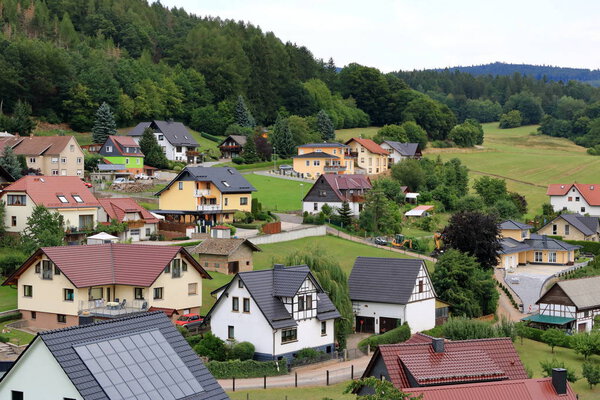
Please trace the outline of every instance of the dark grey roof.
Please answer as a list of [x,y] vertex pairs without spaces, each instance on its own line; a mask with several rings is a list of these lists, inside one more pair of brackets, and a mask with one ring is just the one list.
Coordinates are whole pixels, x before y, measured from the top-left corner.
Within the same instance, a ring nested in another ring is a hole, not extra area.
[[[186,397],[191,400],[210,399],[229,399],[224,391],[183,337],[168,318],[161,310],[157,312],[141,313],[127,317],[93,324],[43,332],[38,334],[36,341],[41,339],[55,358],[84,399],[89,400],[111,399],[99,382],[103,380],[96,374],[92,373],[75,349],[88,344],[119,338],[125,338],[129,336],[136,336],[142,333],[156,331],[160,332],[157,336],[164,338],[174,351],[177,362],[182,362],[201,386],[201,391]],[[149,390],[147,381],[143,386],[144,390]]]
[[425,267],[423,260],[415,259],[388,258],[368,257],[357,257],[350,275],[349,282],[350,297],[352,301],[368,301],[382,303],[407,304],[413,291],[418,274],[421,267]]
[[334,147],[338,147],[347,148],[350,146],[340,143],[307,143],[309,144],[305,144],[297,146],[297,147],[306,148],[315,148]]
[[544,235],[531,234],[529,239],[525,239],[524,242],[533,250],[561,250],[566,251],[575,250],[581,248],[581,246],[575,245],[570,244],[556,239],[550,238]]
[[587,236],[596,234],[599,230],[599,221],[598,217],[586,216],[579,214],[563,214],[555,219],[562,218],[572,226],[578,230],[583,234]]
[[236,142],[241,146],[244,146],[247,142],[247,136],[239,135],[230,135],[222,141],[219,145],[220,146],[221,146],[230,139],[234,140]]
[[294,156],[291,158],[326,158],[337,159],[340,157],[324,152],[312,152],[308,153]]
[[186,167],[164,188],[155,194],[158,195],[178,181],[193,181],[212,182],[218,188],[221,193],[230,193],[251,192],[256,190],[236,169],[228,167]]
[[534,227],[531,227],[533,226],[511,220],[507,220],[502,222],[498,225],[499,229],[510,230],[528,230]]
[[403,156],[409,156],[407,157],[415,156],[419,148],[419,143],[405,143],[385,140],[384,143],[388,144],[391,148],[399,153]]
[[199,145],[192,135],[187,129],[184,124],[180,122],[154,120],[149,122],[141,122],[128,133],[129,136],[141,136],[145,129],[152,126],[163,134],[166,140],[173,145],[180,146],[198,147]]
[[531,250],[529,246],[525,242],[520,242],[512,238],[509,237],[500,239],[500,243],[502,247],[500,251],[501,254],[511,254],[529,250]]

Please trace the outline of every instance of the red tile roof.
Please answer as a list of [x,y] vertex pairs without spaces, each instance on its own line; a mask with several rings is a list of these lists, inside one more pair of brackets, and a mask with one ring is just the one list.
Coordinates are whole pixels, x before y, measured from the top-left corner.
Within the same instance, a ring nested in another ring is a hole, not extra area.
[[32,156],[36,155],[58,155],[63,151],[73,136],[29,136],[25,137],[16,136],[12,137],[4,137],[0,138],[0,149],[3,149],[6,145],[11,146],[17,155],[28,155]]
[[123,222],[126,213],[139,213],[141,218],[148,224],[156,223],[160,222],[157,218],[131,198],[102,198],[104,199],[97,199],[111,220],[114,219],[118,220],[119,222]]
[[[465,352],[477,350],[486,354],[505,375],[509,379],[527,379],[527,374],[515,349],[510,338],[495,338],[493,339],[483,339],[445,342],[445,354],[451,355],[455,361],[454,365],[447,365],[443,374],[438,375],[438,379],[455,377],[464,371],[472,371],[471,363],[476,362],[476,358],[469,356],[461,357]],[[392,345],[380,345],[365,372],[364,376],[369,376],[371,366],[380,355],[386,367],[391,381],[398,388],[410,388],[408,378],[402,366],[401,360],[403,357],[420,355],[432,370],[438,359],[433,350],[431,343],[403,343]],[[464,378],[465,383],[474,379]],[[455,378],[452,382],[459,382]]]
[[[26,192],[36,205],[42,205],[48,208],[65,208],[100,207],[100,203],[79,177],[73,176],[24,176],[12,184],[5,188],[2,195],[8,192]],[[59,200],[58,195],[63,195],[68,202],[64,203]],[[77,202],[72,195],[79,195],[83,202]]]
[[[352,197],[349,193],[342,193],[341,190],[370,190],[372,187],[370,180],[366,175],[352,174],[322,174],[321,179],[325,180],[332,189],[338,198],[342,201],[346,200],[351,201]],[[354,194],[358,196],[358,193]]]
[[575,183],[573,184],[552,184],[548,185],[547,191],[547,195],[552,196],[562,196],[566,195],[573,186],[580,192],[582,196],[590,206],[600,206],[600,184],[583,184]]
[[186,250],[178,246],[173,246],[130,244],[103,244],[99,245],[90,245],[47,247],[41,248],[33,255],[12,275],[2,285],[15,284],[22,273],[36,262],[44,252],[67,278],[78,288],[113,284],[149,287],[160,275],[173,258],[180,252],[187,261],[189,266],[194,267],[206,279],[212,279],[206,272]]
[[421,210],[426,211],[434,209],[434,206],[432,205],[420,205],[410,210],[412,211],[417,210]]
[[140,148],[139,144],[135,142],[132,136],[115,136],[111,135],[109,137],[118,148],[119,152],[124,156],[129,156],[144,157],[144,154],[140,152],[136,153],[126,152],[125,149],[126,147],[130,147]]
[[528,379],[479,383],[415,388],[409,393],[413,396],[423,395],[423,400],[537,400],[576,400],[577,397],[567,382],[567,394],[563,395],[558,395],[554,389],[551,382],[551,378],[543,378],[541,379]]
[[414,334],[409,338],[409,339],[402,343],[407,344],[411,344],[426,343],[431,344],[432,342],[433,337],[419,332]]
[[376,154],[389,155],[390,153],[372,140],[371,139],[359,138],[352,138],[345,143],[347,144],[351,142],[351,141],[355,141],[364,147],[370,152]]

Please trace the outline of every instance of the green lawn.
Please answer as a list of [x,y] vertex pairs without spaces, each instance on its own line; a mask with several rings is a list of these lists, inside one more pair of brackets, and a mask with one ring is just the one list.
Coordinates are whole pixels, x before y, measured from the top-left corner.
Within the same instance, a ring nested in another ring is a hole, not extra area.
[[[527,339],[521,344],[520,339],[515,340],[515,347],[524,365],[533,371],[533,377],[542,377],[542,372],[539,363],[540,361],[551,360],[553,357],[560,361],[564,362],[566,367],[575,370],[577,376],[581,378],[581,366],[584,361],[582,356],[575,354],[573,350],[559,347],[555,347],[555,354],[551,353],[550,348],[547,344]],[[579,394],[580,400],[588,400],[600,398],[600,387],[590,390],[586,380],[583,378],[571,385],[574,391]],[[592,356],[590,359],[596,362],[600,362],[600,356]]]
[[92,143],[92,136],[90,133],[86,133],[76,132],[71,130],[55,129],[45,129],[39,128],[34,131],[34,136],[74,136],[77,141],[80,145],[87,145]]
[[7,337],[11,343],[18,345],[23,345],[27,344],[31,342],[35,336],[32,334],[27,333],[19,330],[6,327],[6,325],[16,321],[12,320],[10,321],[5,321],[0,323],[0,335]]
[[[17,289],[13,287],[9,286],[0,286],[0,312],[5,311],[12,310],[17,308]],[[0,278],[3,280],[5,278]]]
[[372,138],[376,134],[380,127],[367,127],[363,128],[359,128],[341,129],[335,131],[336,135],[336,139],[339,141],[344,142],[348,140],[353,137],[358,137],[360,136],[364,138]]
[[302,209],[302,200],[312,185],[311,183],[296,181],[280,178],[254,174],[248,174],[243,176],[258,190],[252,195],[262,203],[264,209],[275,211],[293,211]]
[[248,390],[244,391],[226,392],[232,400],[320,400],[327,398],[338,400],[355,399],[355,395],[343,393],[349,382],[345,382],[336,385],[316,387],[284,388],[265,389]]

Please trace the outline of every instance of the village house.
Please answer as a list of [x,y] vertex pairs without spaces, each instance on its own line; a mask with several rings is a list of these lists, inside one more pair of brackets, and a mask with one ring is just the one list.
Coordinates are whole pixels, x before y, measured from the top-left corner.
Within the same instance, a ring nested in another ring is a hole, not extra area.
[[247,141],[247,137],[242,135],[230,135],[222,141],[218,146],[221,153],[222,158],[231,158],[240,157],[244,147]]
[[233,222],[233,216],[236,211],[251,212],[252,194],[256,190],[236,169],[227,167],[186,167],[164,188],[155,194],[159,197],[159,210],[153,211],[157,214],[164,215],[167,221],[194,225],[197,232],[206,232],[207,228],[220,224]]
[[99,152],[109,164],[123,165],[125,170],[133,174],[139,174],[144,172],[144,156],[138,143],[131,136],[109,136],[101,148]]
[[324,174],[319,177],[303,199],[303,212],[316,213],[320,212],[324,204],[326,204],[333,208],[341,208],[344,201],[348,203],[353,216],[358,216],[362,210],[365,199],[365,195],[372,187],[371,183],[368,177],[364,175],[350,174],[339,175],[337,174]]
[[422,154],[421,149],[419,143],[405,143],[385,140],[379,145],[384,149],[389,152],[389,165],[394,164],[406,159],[416,159],[418,160],[422,158]]
[[282,359],[292,360],[298,351],[305,348],[310,348],[327,353],[335,352],[334,321],[340,314],[309,269],[306,265],[286,267],[276,263],[273,269],[243,272],[237,273],[228,284],[211,293],[217,297],[216,302],[207,315],[213,334],[228,342],[236,342],[248,341],[255,346],[255,359],[263,361]]
[[357,257],[351,272],[349,280],[349,289],[355,317],[355,331],[362,333],[383,333],[407,322],[413,332],[430,329],[435,326],[436,318],[436,295],[424,260],[412,259],[365,257]]
[[7,146],[11,147],[15,154],[25,156],[27,167],[33,171],[39,171],[39,175],[56,176],[76,176],[83,177],[84,173],[84,154],[76,139],[72,136],[14,136],[10,137],[0,137],[0,152]]
[[565,240],[594,241],[600,241],[600,225],[598,217],[586,216],[579,214],[561,214],[538,230],[538,234],[547,235],[560,236]]
[[208,238],[199,244],[190,251],[191,254],[197,254],[198,260],[205,270],[211,271],[215,271],[231,275],[241,272],[253,271],[253,252],[262,251],[258,247],[248,240],[241,238]]
[[141,314],[99,323],[42,332],[38,334],[0,380],[0,399],[52,399],[79,400],[96,399],[100,400],[117,399],[161,399],[165,400],[188,399],[225,400],[229,398],[181,334],[162,312]]
[[572,184],[549,184],[547,190],[547,194],[550,198],[550,202],[555,212],[568,211],[572,213],[579,213],[596,217],[600,217],[600,187],[596,184],[586,184],[574,183]]
[[574,279],[559,281],[553,284],[540,298],[536,303],[539,307],[539,313],[522,319],[528,321],[535,326],[539,326],[544,328],[555,327],[575,332],[587,332],[591,331],[594,325],[594,317],[600,314],[600,276],[586,278]]
[[350,147],[339,143],[309,143],[297,147],[298,153],[293,159],[293,170],[305,177],[315,179],[324,174],[354,174],[354,159],[350,153]]
[[520,265],[535,264],[566,265],[573,265],[575,260],[575,252],[582,246],[572,245],[544,235],[530,234],[529,230],[532,226],[511,220],[507,220],[499,224],[501,249],[499,253],[499,261],[498,266],[507,269],[513,269]]
[[176,246],[153,246],[134,244],[103,244],[97,245],[62,246],[40,248],[2,284],[18,286],[18,303],[17,307],[28,327],[40,329],[54,329],[59,327],[80,325],[94,321],[118,317],[147,310],[151,307],[174,309],[180,314],[197,313],[202,303],[202,279],[213,279],[184,248]]
[[198,163],[202,162],[202,154],[196,150],[200,146],[182,122],[152,120],[154,121],[141,122],[128,133],[138,144],[145,130],[149,128],[152,130],[167,159],[171,161],[179,161],[189,163]]
[[388,160],[390,153],[372,140],[371,139],[357,138],[352,138],[345,143],[351,148],[351,155],[355,157],[357,169],[366,174],[379,174],[386,171],[389,167],[388,164]]
[[101,206],[98,213],[98,222],[102,224],[108,225],[114,220],[127,225],[125,231],[117,234],[121,241],[125,241],[130,239],[134,242],[142,240],[148,240],[153,234],[157,233],[159,221],[157,217],[139,205],[136,201],[131,198],[102,198],[98,200]]
[[64,225],[67,232],[67,241],[75,241],[83,239],[86,233],[95,227],[100,204],[82,180],[75,176],[25,176],[3,189],[0,198],[6,204],[5,211],[5,224],[7,232],[20,233],[25,229],[28,217],[32,214],[35,207],[41,205],[52,211],[58,212],[64,219]]

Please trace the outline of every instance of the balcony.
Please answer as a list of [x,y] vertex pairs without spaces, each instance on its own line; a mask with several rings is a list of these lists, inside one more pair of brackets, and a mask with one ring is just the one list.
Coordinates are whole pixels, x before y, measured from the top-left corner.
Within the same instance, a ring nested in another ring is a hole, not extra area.
[[235,151],[242,151],[242,146],[238,145],[228,145],[226,144],[218,147],[222,150]]
[[143,228],[145,224],[145,220],[133,220],[131,221],[127,221],[128,228],[130,229]]
[[97,299],[99,300],[85,301],[79,301],[79,305],[78,314],[82,316],[113,318],[122,316],[133,313],[144,311],[148,310],[148,302],[144,300],[134,300],[131,302],[124,300],[119,303],[115,302],[107,302],[103,299]]
[[210,189],[196,189],[194,192],[194,197],[200,197],[209,196],[210,194]]
[[342,172],[347,170],[347,167],[342,165],[327,165],[325,166],[324,167],[324,172]]
[[221,210],[221,206],[218,204],[204,204],[200,205],[197,205],[197,210],[200,211],[219,211]]
[[354,152],[356,151],[352,152],[349,152],[346,156],[352,157],[353,158],[357,158],[358,156],[358,152]]

